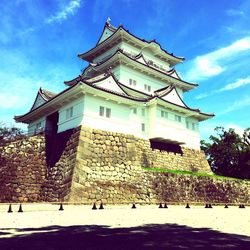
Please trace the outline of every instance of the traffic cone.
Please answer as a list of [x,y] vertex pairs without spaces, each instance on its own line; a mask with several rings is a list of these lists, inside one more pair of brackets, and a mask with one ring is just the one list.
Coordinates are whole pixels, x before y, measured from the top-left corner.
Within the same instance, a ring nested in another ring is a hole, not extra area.
[[20,203],[19,207],[18,212],[23,212],[22,205]]
[[135,203],[133,203],[132,208],[132,209],[136,209],[136,207]]
[[8,213],[12,213],[13,212],[12,209],[12,205],[10,204],[8,209]]
[[189,203],[187,203],[186,206],[186,208],[190,208]]
[[159,208],[163,208],[162,203],[160,203],[159,206]]
[[63,205],[61,202],[59,209],[59,211],[63,211],[64,210]]
[[92,210],[96,210],[97,209],[96,204],[97,203],[94,203],[92,209]]
[[164,208],[168,208],[167,203],[165,203],[164,206]]
[[103,203],[101,202],[99,209],[104,209]]
[[224,208],[228,208],[228,205],[226,203]]

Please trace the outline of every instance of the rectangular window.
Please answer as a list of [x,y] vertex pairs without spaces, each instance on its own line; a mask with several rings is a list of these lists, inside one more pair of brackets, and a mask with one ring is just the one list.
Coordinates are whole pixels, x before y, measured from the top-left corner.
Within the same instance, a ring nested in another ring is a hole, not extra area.
[[136,80],[133,79],[129,79],[129,85],[132,86],[136,86]]
[[109,118],[111,117],[111,109],[110,108],[106,108],[106,117]]
[[164,118],[168,118],[168,112],[161,110],[161,117]]
[[100,116],[104,116],[104,107],[102,106],[100,106],[99,110],[99,114]]
[[106,116],[106,118],[110,118],[111,116],[111,108],[108,108],[101,106],[99,108],[99,116],[104,116],[102,117]]
[[66,118],[67,120],[73,117],[73,107],[69,107],[71,108],[66,109]]
[[143,107],[141,111],[142,116],[145,116],[145,109]]
[[189,129],[189,121],[186,121],[186,128]]
[[137,108],[133,108],[133,114],[137,114]]
[[180,122],[181,122],[181,116],[177,115],[175,115],[175,121]]
[[150,85],[144,84],[144,90],[148,92],[152,91],[151,90],[151,86]]
[[141,127],[142,132],[145,132],[145,124],[143,123],[142,122]]

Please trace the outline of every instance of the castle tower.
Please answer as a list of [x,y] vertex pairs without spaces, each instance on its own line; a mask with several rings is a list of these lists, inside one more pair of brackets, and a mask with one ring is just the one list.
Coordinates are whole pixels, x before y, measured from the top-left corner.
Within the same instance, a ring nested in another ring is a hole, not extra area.
[[183,93],[189,91],[199,85],[182,80],[174,68],[176,64],[183,62],[184,58],[176,56],[167,52],[155,40],[147,41],[139,38],[132,34],[122,26],[115,28],[107,21],[104,26],[102,33],[96,45],[88,51],[77,56],[90,63],[79,76],[64,83],[69,87],[57,95],[44,90],[40,90],[30,111],[24,115],[15,117],[16,121],[29,124],[29,133],[34,135],[38,130],[51,131],[58,133],[83,125],[92,128],[128,134],[151,141],[152,145],[181,146],[199,150],[200,145],[199,122],[212,118],[213,114],[202,113],[199,109],[190,108],[183,100]]

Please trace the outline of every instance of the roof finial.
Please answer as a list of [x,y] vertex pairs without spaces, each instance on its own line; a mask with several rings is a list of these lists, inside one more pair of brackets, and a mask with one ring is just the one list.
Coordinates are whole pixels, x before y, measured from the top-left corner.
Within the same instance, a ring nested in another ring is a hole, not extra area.
[[109,24],[110,24],[111,20],[110,16],[109,18],[108,16],[106,23]]

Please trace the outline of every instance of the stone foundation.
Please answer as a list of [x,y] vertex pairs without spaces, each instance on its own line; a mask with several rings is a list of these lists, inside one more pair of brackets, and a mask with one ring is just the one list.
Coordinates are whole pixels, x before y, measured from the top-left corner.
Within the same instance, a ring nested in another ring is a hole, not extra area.
[[35,137],[26,138],[15,142],[9,143],[4,147],[0,147],[0,202],[6,202],[10,201],[15,202],[19,202],[36,201],[39,199],[39,195],[41,187],[45,180],[47,171],[45,149],[45,141],[43,136],[33,136]]
[[81,127],[67,131],[46,139],[46,149],[45,145],[45,139],[42,135],[9,144],[1,148],[0,175],[1,186],[0,191],[0,201],[62,201],[91,203],[101,200],[106,203],[119,203],[138,202],[145,203],[168,202],[201,202],[250,203],[250,181],[217,179],[210,177],[197,176],[178,174],[164,173],[143,169],[153,167],[171,169],[177,169],[202,172],[209,172],[210,169],[203,152],[182,148],[183,155],[152,150],[148,141],[137,138],[133,136]]

